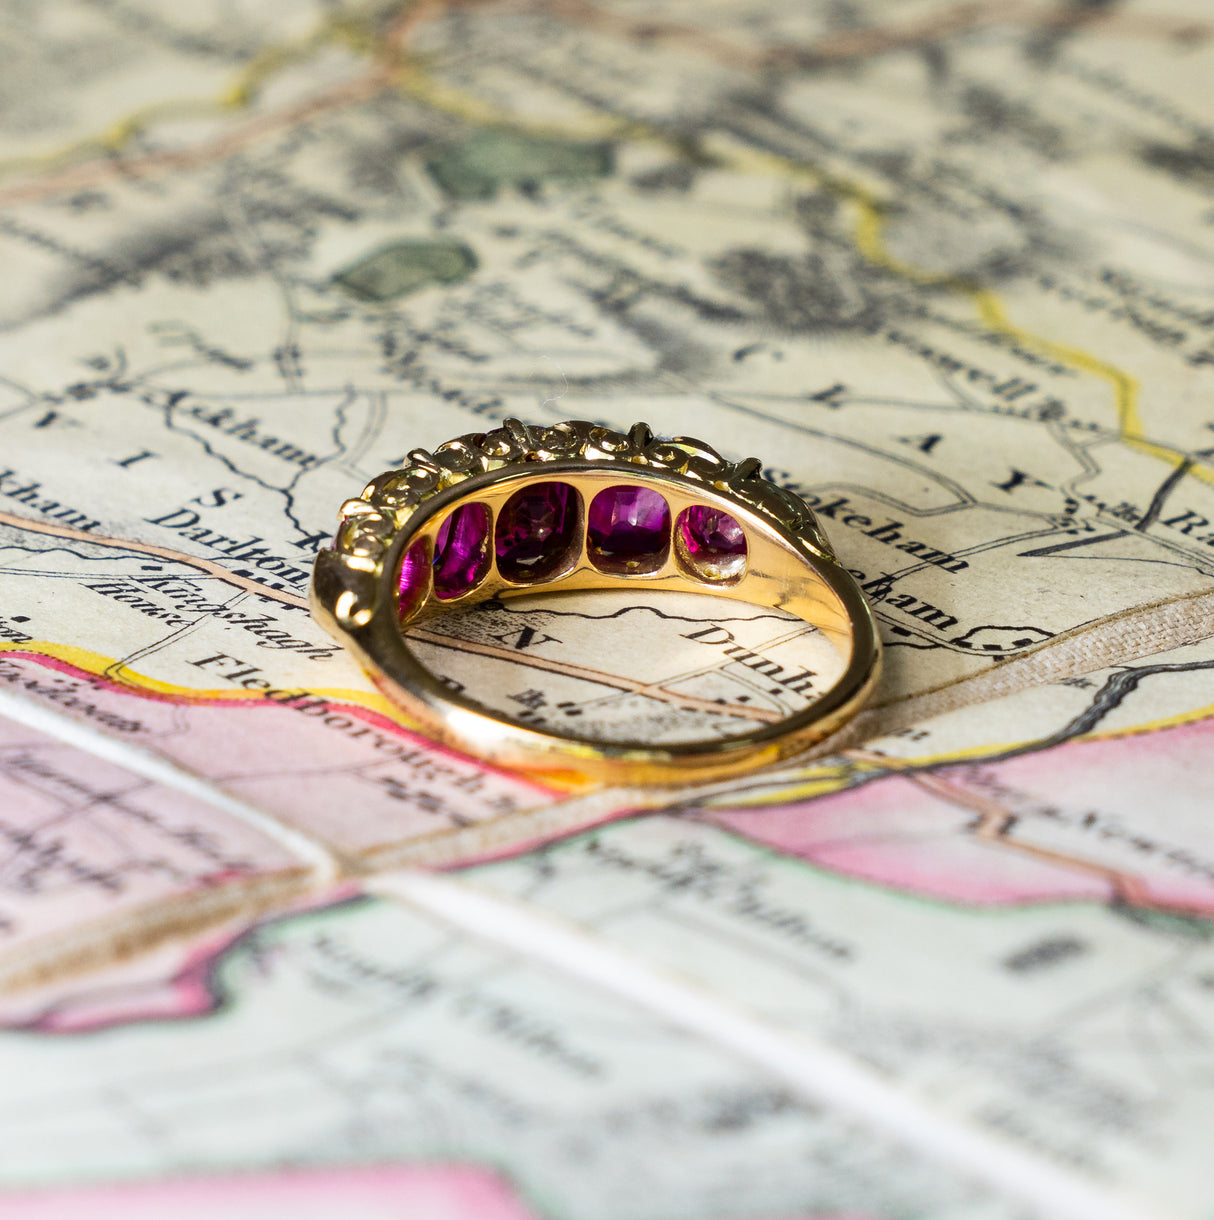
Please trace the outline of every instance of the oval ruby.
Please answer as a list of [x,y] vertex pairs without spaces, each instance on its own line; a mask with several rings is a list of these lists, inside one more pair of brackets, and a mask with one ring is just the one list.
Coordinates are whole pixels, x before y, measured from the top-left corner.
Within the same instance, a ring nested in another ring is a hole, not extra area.
[[638,573],[655,571],[663,565],[669,552],[671,519],[668,505],[660,494],[648,488],[632,485],[621,485],[608,488],[596,495],[590,506],[587,529],[588,555],[596,567],[609,572]]
[[489,569],[490,514],[487,506],[479,503],[461,505],[447,516],[436,534],[433,567],[434,596],[443,600],[450,600],[470,592],[483,580]]
[[694,505],[680,514],[677,525],[678,551],[684,565],[695,575],[707,580],[718,581],[734,580],[742,574],[747,563],[748,545],[744,530],[735,518],[722,510],[706,505]]
[[561,573],[575,561],[580,501],[574,487],[561,482],[545,482],[523,488],[509,498],[497,515],[495,548],[499,573],[506,579],[518,583],[545,580]]

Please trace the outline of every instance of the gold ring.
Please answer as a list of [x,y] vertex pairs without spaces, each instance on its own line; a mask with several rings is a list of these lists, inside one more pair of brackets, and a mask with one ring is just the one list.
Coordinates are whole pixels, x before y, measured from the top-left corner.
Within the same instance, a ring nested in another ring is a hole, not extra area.
[[[493,431],[462,436],[429,451],[413,450],[402,468],[382,473],[342,507],[334,545],[317,556],[310,597],[316,619],[351,651],[381,690],[437,740],[497,765],[555,779],[581,777],[604,782],[676,784],[715,779],[787,759],[834,733],[857,711],[876,683],[881,648],[871,609],[852,575],[839,564],[807,503],[763,476],[756,458],[732,464],[698,439],[659,439],[641,422],[625,433],[584,421],[533,426],[511,419]],[[451,609],[543,589],[570,591],[639,587],[703,592],[786,611],[821,631],[841,656],[841,674],[802,711],[735,736],[658,747],[639,741],[592,741],[511,721],[435,676],[411,652],[403,630]]]

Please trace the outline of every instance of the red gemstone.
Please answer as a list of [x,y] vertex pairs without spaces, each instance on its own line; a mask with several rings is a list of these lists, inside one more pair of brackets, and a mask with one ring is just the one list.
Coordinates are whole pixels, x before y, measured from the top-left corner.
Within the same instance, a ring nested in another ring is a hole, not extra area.
[[719,509],[709,506],[697,505],[683,511],[678,520],[679,551],[686,564],[695,574],[711,580],[725,580],[737,577],[745,569],[748,546],[744,530],[735,518]]
[[596,495],[589,510],[587,532],[589,558],[596,566],[605,571],[628,572],[652,572],[661,567],[669,551],[670,533],[670,512],[664,497],[652,490],[641,486],[621,485],[608,488]]
[[433,568],[434,593],[440,599],[449,600],[470,592],[482,581],[488,571],[490,561],[488,549],[490,530],[490,516],[488,508],[483,503],[464,504],[448,515],[436,535]]
[[511,496],[497,516],[495,547],[499,572],[506,579],[517,582],[542,580],[557,574],[565,568],[574,556],[575,537],[578,521],[578,498],[573,486],[558,482],[546,482],[525,487]]
[[401,563],[399,583],[398,615],[402,622],[407,619],[420,604],[425,595],[428,572],[425,539],[419,539],[406,551]]

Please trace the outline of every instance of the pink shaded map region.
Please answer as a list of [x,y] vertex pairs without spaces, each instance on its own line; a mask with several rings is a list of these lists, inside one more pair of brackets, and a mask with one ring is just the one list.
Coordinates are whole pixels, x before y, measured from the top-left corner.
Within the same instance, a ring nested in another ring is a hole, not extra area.
[[[215,1011],[221,999],[213,979],[217,964],[257,920],[253,916],[239,917],[181,940],[177,938],[88,974],[0,995],[0,1028],[18,1028],[45,1035],[89,1033],[114,1026],[144,1022],[169,1022],[201,1017]],[[346,884],[307,894],[278,908],[277,915],[288,916],[349,900],[360,893],[354,884]]]
[[[177,1179],[143,1183],[78,1187],[0,1195],[0,1211],[7,1220],[188,1220],[496,1220],[544,1220],[540,1213],[529,1208],[503,1178],[486,1170],[466,1165],[384,1166],[332,1169],[305,1169],[224,1177]],[[859,1216],[782,1217],[782,1220],[867,1220]],[[781,1220],[773,1216],[754,1220]]]
[[54,935],[77,932],[86,923],[134,915],[151,904],[193,899],[212,906],[224,889],[265,886],[275,878],[286,884],[306,871],[301,861],[267,833],[185,793],[155,783],[5,717],[0,717],[0,953],[9,954]]
[[0,1196],[0,1210],[7,1220],[203,1220],[381,1220],[541,1220],[500,1177],[479,1168],[457,1165],[426,1167],[393,1166],[328,1170],[305,1170],[48,1190]]
[[175,941],[66,985],[0,997],[0,1025],[46,1034],[84,1033],[126,1023],[179,1020],[202,1016],[214,1010],[217,1000],[211,983],[215,962],[228,950],[244,928],[243,922],[184,942]]
[[530,780],[491,768],[439,746],[368,709],[304,691],[290,701],[257,697],[208,698],[158,694],[93,675],[58,660],[27,652],[0,652],[0,685],[140,747],[151,749],[286,823],[348,851],[364,851],[494,819],[550,803],[558,794]]
[[1214,720],[1203,721],[1134,736],[1080,740],[1001,761],[950,766],[874,780],[854,789],[806,802],[751,808],[703,810],[700,817],[727,830],[832,871],[905,891],[968,905],[1014,905],[1069,900],[1116,900],[1173,913],[1214,916],[1214,822],[1209,818],[1208,759],[1214,747]]

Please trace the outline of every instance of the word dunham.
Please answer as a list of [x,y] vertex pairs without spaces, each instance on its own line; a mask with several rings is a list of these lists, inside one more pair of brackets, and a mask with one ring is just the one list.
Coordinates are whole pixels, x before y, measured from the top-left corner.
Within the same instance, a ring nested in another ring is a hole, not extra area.
[[682,638],[709,645],[724,646],[724,653],[733,662],[754,670],[793,693],[807,695],[813,692],[816,672],[804,669],[797,673],[787,674],[783,666],[752,651],[737,643],[732,633],[723,626],[715,624],[684,635]]

